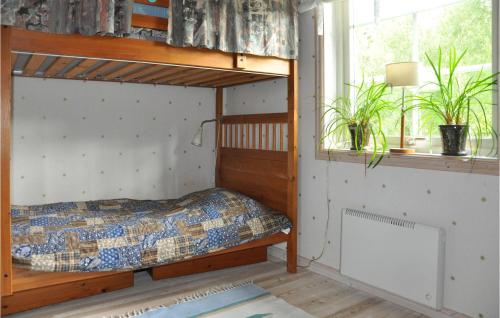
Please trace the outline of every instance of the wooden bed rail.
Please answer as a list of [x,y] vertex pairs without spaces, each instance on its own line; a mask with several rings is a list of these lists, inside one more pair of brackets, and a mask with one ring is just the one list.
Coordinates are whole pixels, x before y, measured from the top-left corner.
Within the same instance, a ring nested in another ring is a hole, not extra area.
[[[159,42],[138,39],[98,36],[85,36],[77,34],[56,34],[13,28],[2,26],[2,28],[10,28],[12,33],[10,43],[12,52],[43,55],[128,62],[139,62],[207,69],[207,70],[234,71],[280,76],[289,76],[288,60],[272,57],[246,55],[246,63],[244,68],[237,67],[236,60],[239,54],[199,48],[183,47],[175,47]],[[228,86],[224,81],[215,86]]]

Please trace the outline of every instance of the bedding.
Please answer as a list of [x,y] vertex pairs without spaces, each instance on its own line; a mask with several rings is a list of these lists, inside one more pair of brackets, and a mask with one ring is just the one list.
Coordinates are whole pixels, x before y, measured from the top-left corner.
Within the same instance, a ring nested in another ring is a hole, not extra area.
[[32,206],[12,206],[12,255],[14,264],[36,271],[73,272],[83,272],[139,269],[173,262],[231,247],[276,233],[291,228],[290,221],[283,215],[269,209],[254,200],[239,193],[221,188],[214,188],[190,194],[175,200],[138,200],[124,199],[58,203]]

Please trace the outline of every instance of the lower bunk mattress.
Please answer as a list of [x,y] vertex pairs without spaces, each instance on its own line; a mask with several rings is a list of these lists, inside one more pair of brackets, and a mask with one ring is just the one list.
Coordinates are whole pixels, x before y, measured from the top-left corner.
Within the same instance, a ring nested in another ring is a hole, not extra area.
[[83,272],[140,269],[173,262],[235,246],[289,229],[291,225],[289,220],[283,215],[269,209],[258,202],[239,193],[221,188],[216,188],[193,193],[176,200],[138,200],[124,199],[58,203],[32,206],[12,206],[12,254],[14,265],[36,271],[71,272]]

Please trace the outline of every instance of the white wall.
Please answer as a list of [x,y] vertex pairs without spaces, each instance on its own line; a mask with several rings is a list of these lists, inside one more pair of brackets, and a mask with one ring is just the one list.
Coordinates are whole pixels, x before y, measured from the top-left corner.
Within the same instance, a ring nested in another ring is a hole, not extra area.
[[201,121],[215,116],[215,93],[214,89],[177,87],[66,80],[47,80],[15,77],[14,84],[12,198],[13,204],[37,204],[64,201],[91,200],[107,198],[173,198],[193,191],[211,187],[214,183],[214,126],[206,125],[204,145],[201,149],[191,145],[190,141]]
[[[339,269],[340,245],[340,209],[346,207],[355,208],[386,215],[403,218],[443,228],[447,233],[444,302],[445,307],[477,318],[481,312],[484,317],[499,318],[498,300],[499,264],[498,226],[499,222],[499,177],[390,167],[379,167],[366,173],[362,165],[346,163],[331,163],[315,160],[314,45],[314,38],[312,14],[303,14],[300,19],[299,102],[299,255],[309,258],[320,254],[327,215],[327,190],[331,199],[330,209],[332,214],[328,236],[326,252],[320,263]],[[227,90],[227,112],[232,114],[286,111],[286,80],[259,83]]]

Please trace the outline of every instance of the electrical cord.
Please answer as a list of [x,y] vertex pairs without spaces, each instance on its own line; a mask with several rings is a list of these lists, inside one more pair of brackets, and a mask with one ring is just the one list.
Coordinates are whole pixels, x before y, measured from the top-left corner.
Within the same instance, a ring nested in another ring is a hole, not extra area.
[[326,186],[327,214],[327,218],[324,233],[322,248],[320,253],[318,256],[314,256],[305,264],[307,265],[297,265],[297,267],[302,268],[306,268],[310,267],[313,262],[317,261],[322,258],[325,252],[328,239],[329,225],[330,221],[331,211],[330,207],[332,203],[331,204],[330,193],[330,175],[329,170],[330,162],[332,161],[327,161],[326,164]]

